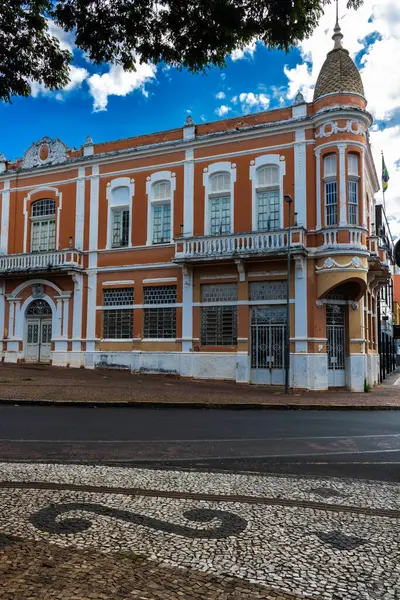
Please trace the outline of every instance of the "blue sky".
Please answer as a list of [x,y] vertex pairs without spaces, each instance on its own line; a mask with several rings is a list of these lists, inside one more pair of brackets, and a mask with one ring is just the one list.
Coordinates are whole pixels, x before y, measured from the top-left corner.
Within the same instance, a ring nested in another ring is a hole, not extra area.
[[[313,87],[326,54],[332,47],[331,35],[335,20],[334,4],[328,6],[314,35],[289,53],[270,51],[261,44],[253,44],[227,58],[226,69],[213,68],[205,75],[193,75],[160,65],[139,65],[136,73],[125,73],[118,67],[106,65],[100,67],[91,65],[80,51],[74,48],[72,36],[50,26],[63,46],[73,51],[75,60],[71,72],[71,82],[62,92],[52,93],[35,84],[30,98],[14,98],[12,105],[0,104],[2,135],[0,150],[10,160],[21,157],[30,144],[44,136],[59,137],[69,146],[80,147],[88,134],[97,142],[125,137],[182,126],[189,111],[197,123],[290,104],[300,88],[308,101],[312,99]],[[387,199],[389,211],[400,228],[400,71],[398,67],[400,52],[400,2],[396,0],[366,0],[358,12],[344,9],[345,1],[341,0],[341,25],[344,36],[344,44],[359,67],[363,78],[369,108],[375,119],[371,140],[378,170],[380,170],[380,150],[384,151],[391,179]]]

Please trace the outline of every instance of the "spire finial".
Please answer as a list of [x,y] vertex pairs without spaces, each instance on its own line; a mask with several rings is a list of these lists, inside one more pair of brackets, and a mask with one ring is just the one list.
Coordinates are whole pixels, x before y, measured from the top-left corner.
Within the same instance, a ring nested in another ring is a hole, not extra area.
[[334,30],[334,34],[332,38],[335,42],[334,49],[339,49],[343,48],[342,41],[343,37],[339,23],[339,0],[336,0],[336,22]]

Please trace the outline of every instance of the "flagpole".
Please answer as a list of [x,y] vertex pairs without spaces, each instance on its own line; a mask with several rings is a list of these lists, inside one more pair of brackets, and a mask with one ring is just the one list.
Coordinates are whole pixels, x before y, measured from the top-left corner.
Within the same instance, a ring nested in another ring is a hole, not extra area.
[[[382,186],[383,202],[383,206],[385,214],[386,217],[385,195],[384,182],[382,177]],[[383,165],[385,164],[384,161],[384,155],[382,150],[381,149],[382,161],[382,174],[383,172]]]

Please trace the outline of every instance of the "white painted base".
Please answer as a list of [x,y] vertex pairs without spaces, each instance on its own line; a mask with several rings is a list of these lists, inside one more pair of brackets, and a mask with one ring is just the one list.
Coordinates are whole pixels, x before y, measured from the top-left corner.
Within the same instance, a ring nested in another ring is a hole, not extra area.
[[316,354],[306,353],[293,353],[290,358],[290,364],[291,368],[290,375],[291,387],[300,389],[315,390],[328,390],[328,368],[327,353],[321,353]]
[[367,354],[351,354],[346,360],[346,385],[347,389],[353,392],[364,392],[365,385],[365,381],[367,378]]
[[380,359],[379,354],[367,354],[367,378],[368,382],[371,387],[378,384],[379,380],[380,363]]

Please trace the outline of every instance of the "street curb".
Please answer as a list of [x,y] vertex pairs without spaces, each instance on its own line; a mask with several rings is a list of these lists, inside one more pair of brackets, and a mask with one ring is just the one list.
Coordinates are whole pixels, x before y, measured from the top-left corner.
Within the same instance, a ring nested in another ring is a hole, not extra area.
[[400,403],[398,406],[386,405],[365,405],[329,404],[296,404],[286,403],[264,404],[245,403],[231,404],[219,403],[185,402],[180,403],[174,402],[128,402],[120,401],[110,402],[58,401],[42,399],[34,400],[0,399],[0,405],[26,406],[45,406],[60,407],[72,406],[82,408],[115,408],[122,407],[135,409],[138,408],[166,409],[164,408],[180,409],[186,409],[191,408],[196,409],[223,410],[237,410],[241,411],[248,410],[306,410],[331,411],[336,410],[359,411],[366,411],[389,410],[393,411],[400,410]]

